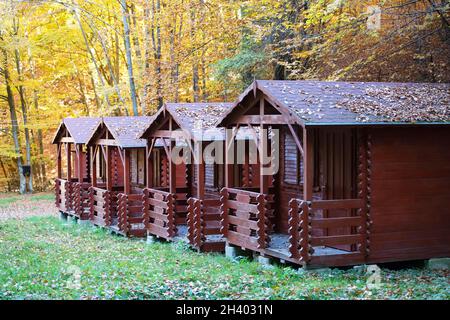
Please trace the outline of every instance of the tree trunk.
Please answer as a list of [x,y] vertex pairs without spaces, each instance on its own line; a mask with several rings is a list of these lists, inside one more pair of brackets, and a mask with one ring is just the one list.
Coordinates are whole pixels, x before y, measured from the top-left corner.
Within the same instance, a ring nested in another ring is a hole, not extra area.
[[[47,186],[47,180],[44,153],[43,138],[42,129],[38,127],[37,132],[37,141],[39,156],[39,161],[38,159],[40,174],[40,182],[44,191]],[[32,57],[31,48],[28,48],[28,58],[30,66],[32,80],[36,80],[36,74],[35,63]],[[39,113],[38,92],[36,89],[33,89],[33,102],[34,112]]]
[[23,195],[26,191],[26,179],[23,173],[22,163],[21,150],[19,138],[19,134],[17,116],[14,99],[13,93],[10,85],[11,81],[9,74],[8,65],[8,56],[6,51],[2,49],[4,57],[4,74],[7,94],[7,98],[9,107],[11,122],[11,129],[13,137],[14,144],[17,161],[17,164],[19,176],[19,192]]
[[131,51],[130,36],[130,30],[128,22],[128,10],[126,0],[121,0],[120,2],[122,10],[122,16],[124,31],[124,41],[126,54],[128,73],[129,77],[130,93],[132,102],[133,110],[133,115],[138,117],[138,109],[137,102],[136,91],[133,72],[133,68]]
[[160,0],[153,0],[152,3],[152,28],[151,32],[153,48],[154,53],[155,63],[156,93],[158,101],[157,103],[158,110],[162,107],[164,102],[162,94],[161,64],[162,51],[161,40],[161,30],[160,23],[161,5]]
[[[24,127],[25,142],[26,150],[26,164],[30,169],[30,174],[28,178],[28,192],[33,193],[33,174],[31,168],[31,150],[30,135],[28,127],[28,113],[25,95],[25,90],[21,84],[17,88],[20,98],[22,115]],[[22,74],[20,58],[20,54],[18,50],[19,49],[15,49],[15,53],[16,67],[18,75],[19,81],[22,82]]]
[[[194,102],[198,102],[199,100],[199,71],[198,62],[195,56],[195,53],[193,53],[192,68],[192,82],[193,96]],[[195,46],[195,36],[196,30],[195,26],[196,20],[196,14],[195,10],[196,10],[194,6],[191,6],[191,10],[190,14],[191,18],[190,25],[190,30],[191,42],[192,46]]]
[[[73,1],[74,7],[73,14],[78,24],[83,37],[84,42],[86,47],[86,50],[91,58],[91,60],[94,66],[97,73],[97,75],[102,86],[103,87],[105,87],[105,85],[103,77],[98,66],[97,60],[96,60],[94,55],[90,47],[89,42],[87,36],[80,19],[77,9],[78,5],[76,1]],[[109,101],[109,96],[106,92],[105,95],[105,102],[110,109],[111,105]],[[94,84],[95,86],[95,81]]]

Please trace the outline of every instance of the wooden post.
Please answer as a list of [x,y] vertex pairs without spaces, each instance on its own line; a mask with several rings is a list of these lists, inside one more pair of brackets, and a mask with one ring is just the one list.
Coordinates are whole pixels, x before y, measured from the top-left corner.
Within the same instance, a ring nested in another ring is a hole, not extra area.
[[197,167],[197,175],[198,173],[197,182],[197,198],[200,199],[204,199],[205,191],[205,164],[202,158],[202,150],[203,146],[201,141],[196,144],[197,158],[197,163],[195,164]]
[[61,154],[62,150],[62,145],[63,144],[59,143],[57,145],[57,175],[58,179],[61,179],[62,177],[62,159]]
[[147,188],[149,188],[153,187],[153,156],[152,151],[148,146],[148,142],[147,140],[146,155],[146,184]]
[[111,163],[112,165],[111,156],[111,148],[110,146],[106,146],[106,162],[106,188],[108,191],[112,191],[113,181]]
[[175,146],[175,141],[171,139],[170,144],[169,153],[170,153],[168,158],[169,164],[169,192],[173,194],[177,193],[176,192],[176,166],[172,158],[172,151]]
[[268,184],[266,175],[264,175],[264,162],[263,164],[264,157],[267,153],[267,132],[264,131],[268,127],[263,124],[264,110],[264,106],[265,100],[261,97],[260,104],[260,121],[259,144],[259,148],[260,176],[260,194],[268,194]]
[[67,180],[70,181],[72,176],[71,159],[71,143],[67,143],[66,145],[66,149],[67,165]]
[[[131,184],[130,165],[130,159],[131,155],[129,150],[128,149],[124,149],[123,151],[124,155],[124,192],[127,196],[128,195],[131,193]],[[120,152],[121,152],[121,150],[117,150]]]
[[[225,146],[224,145],[225,151],[225,187],[230,188],[234,186],[233,183],[234,178],[233,180],[234,175],[233,168],[234,152],[231,151],[232,150],[234,151],[234,141],[232,141],[233,137],[233,136],[230,131],[228,126],[224,129],[226,129],[226,133]],[[232,143],[232,145],[228,149],[229,144]]]
[[83,158],[82,149],[82,145],[78,144],[75,145],[77,157],[78,164],[77,162],[78,168],[78,182],[81,183],[83,182],[83,175],[82,168]]
[[92,185],[93,187],[97,187],[97,174],[96,157],[97,159],[96,150],[97,150],[95,146],[91,146],[90,149],[91,155],[90,159],[91,163],[91,166],[90,167],[92,168],[91,173],[91,179]]
[[313,167],[314,163],[313,152],[313,136],[311,131],[303,127],[303,140],[304,148],[303,146],[304,154],[304,200],[311,201],[313,196]]

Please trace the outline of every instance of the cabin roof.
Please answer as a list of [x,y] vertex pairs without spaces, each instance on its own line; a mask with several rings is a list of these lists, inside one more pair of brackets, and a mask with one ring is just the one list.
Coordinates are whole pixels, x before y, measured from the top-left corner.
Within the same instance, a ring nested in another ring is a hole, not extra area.
[[64,130],[65,127],[73,139],[75,144],[87,144],[92,135],[101,123],[101,118],[95,117],[80,117],[78,118],[65,118],[60,124],[52,141],[53,145],[59,141]]
[[[439,84],[421,83],[391,83],[357,82],[303,81],[293,81],[257,80],[239,97],[234,106],[238,105],[250,94],[256,95],[257,89],[263,93],[279,107],[290,113],[299,124],[306,125],[333,125],[386,124],[450,124],[450,84],[446,83]],[[218,123],[223,126],[231,110]]]
[[[155,118],[161,118],[168,112],[181,129],[189,133],[193,139],[206,141],[209,140],[224,140],[224,132],[223,128],[217,128],[216,125],[217,121],[222,117],[224,113],[232,107],[233,103],[166,103],[162,109],[155,115]],[[150,123],[140,136],[144,136],[152,129]]]
[[113,117],[106,117],[102,118],[103,122],[108,130],[116,141],[119,147],[124,148],[137,148],[146,147],[146,140],[140,138],[141,134],[149,124],[153,122],[155,116],[117,116]]

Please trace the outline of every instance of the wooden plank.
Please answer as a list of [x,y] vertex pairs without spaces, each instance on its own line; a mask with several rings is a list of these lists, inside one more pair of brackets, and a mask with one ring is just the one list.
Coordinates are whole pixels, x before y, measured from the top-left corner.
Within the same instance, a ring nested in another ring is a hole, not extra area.
[[247,228],[255,230],[259,229],[256,221],[240,219],[240,218],[230,215],[229,214],[228,219],[229,224],[232,224],[238,226],[242,228]]
[[234,231],[228,230],[227,239],[228,242],[237,246],[242,247],[259,252],[257,238],[244,235],[241,234]]
[[169,220],[168,216],[165,214],[164,214],[150,210],[149,211],[149,216],[150,218],[166,222],[170,221]]
[[325,209],[329,210],[336,209],[349,209],[362,208],[364,204],[364,200],[362,199],[344,199],[342,200],[313,200],[311,203],[311,208],[314,209]]
[[149,198],[148,201],[149,205],[155,206],[158,207],[162,209],[167,209],[168,207],[168,205],[166,201],[156,199],[152,198]]
[[310,240],[310,244],[313,246],[327,246],[346,245],[360,243],[363,239],[362,235],[358,234],[354,234],[356,235],[345,235],[331,236],[315,237],[311,237]]
[[358,216],[357,217],[353,217],[331,218],[316,218],[310,219],[311,223],[312,228],[334,228],[341,227],[360,226],[362,222],[362,218]]
[[165,239],[169,239],[168,229],[151,223],[148,226],[148,233],[165,238]]
[[226,204],[229,209],[244,211],[252,213],[257,213],[258,211],[257,205],[256,204],[252,204],[244,203],[232,200],[227,200],[227,202]]

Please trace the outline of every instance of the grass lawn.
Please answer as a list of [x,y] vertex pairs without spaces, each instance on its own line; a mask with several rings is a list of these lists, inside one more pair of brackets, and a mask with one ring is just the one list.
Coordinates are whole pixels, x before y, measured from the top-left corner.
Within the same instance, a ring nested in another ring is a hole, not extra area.
[[47,200],[54,201],[54,194],[44,193],[40,193],[42,194],[23,195],[11,194],[2,194],[0,197],[0,207],[7,207],[14,203],[19,201],[23,201],[25,199],[29,201],[38,201]]
[[448,272],[423,269],[410,269],[398,271],[383,269],[381,289],[369,291],[366,287],[366,276],[363,271],[334,269],[323,273],[306,272],[300,273],[289,267],[264,268],[257,263],[243,259],[238,262],[231,261],[219,254],[198,254],[181,244],[159,243],[148,245],[141,241],[112,236],[103,230],[88,226],[66,225],[54,217],[40,217],[0,220],[0,299],[191,299],[376,299],[450,299]]

